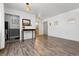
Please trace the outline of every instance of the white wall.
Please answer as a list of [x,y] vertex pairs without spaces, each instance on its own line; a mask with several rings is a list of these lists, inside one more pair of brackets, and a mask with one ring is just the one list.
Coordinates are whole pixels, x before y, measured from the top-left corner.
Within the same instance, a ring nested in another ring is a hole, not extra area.
[[[5,8],[5,13],[16,15],[20,16],[20,41],[22,37],[21,38],[22,34],[21,36],[22,32],[21,34],[22,28],[22,19],[30,19],[31,21],[32,27],[35,27],[35,16],[31,14],[29,14],[25,12],[15,10],[11,9]],[[24,39],[28,39],[32,38],[32,33],[30,32],[25,32],[24,35]]]
[[[46,21],[48,21],[48,34],[49,36],[53,36],[63,38],[72,40],[79,41],[79,9],[75,9],[77,10],[73,10],[65,13],[60,14],[56,16],[52,17],[49,18],[44,20],[43,22]],[[69,23],[68,20],[70,19],[74,19],[75,23]],[[58,24],[56,26],[55,23],[57,20]],[[50,24],[51,22],[51,26]]]
[[5,46],[5,41],[4,28],[4,4],[0,3],[0,49],[4,48]]

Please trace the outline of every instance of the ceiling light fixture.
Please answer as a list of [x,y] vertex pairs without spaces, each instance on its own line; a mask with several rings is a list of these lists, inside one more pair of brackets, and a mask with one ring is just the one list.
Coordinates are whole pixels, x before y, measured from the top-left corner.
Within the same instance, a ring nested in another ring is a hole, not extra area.
[[28,3],[26,3],[26,12],[30,12],[31,10],[31,5]]

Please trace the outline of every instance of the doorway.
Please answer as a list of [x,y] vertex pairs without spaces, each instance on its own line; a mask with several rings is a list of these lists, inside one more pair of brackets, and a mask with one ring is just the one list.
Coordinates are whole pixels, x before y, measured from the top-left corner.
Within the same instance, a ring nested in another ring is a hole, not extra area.
[[5,15],[5,41],[7,42],[11,42],[18,41],[20,38],[20,17],[18,15],[6,14]]
[[44,35],[48,35],[48,22],[46,20],[43,24],[43,33]]

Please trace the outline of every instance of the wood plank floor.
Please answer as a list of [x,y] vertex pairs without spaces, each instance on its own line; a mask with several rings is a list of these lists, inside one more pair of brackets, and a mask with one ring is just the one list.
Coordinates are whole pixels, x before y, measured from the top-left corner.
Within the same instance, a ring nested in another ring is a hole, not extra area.
[[17,42],[6,43],[6,46],[4,50],[0,51],[0,56],[79,56],[79,42],[68,40],[58,38],[45,36],[41,36],[37,37],[37,39],[35,41],[31,39],[26,40],[23,42],[15,41]]

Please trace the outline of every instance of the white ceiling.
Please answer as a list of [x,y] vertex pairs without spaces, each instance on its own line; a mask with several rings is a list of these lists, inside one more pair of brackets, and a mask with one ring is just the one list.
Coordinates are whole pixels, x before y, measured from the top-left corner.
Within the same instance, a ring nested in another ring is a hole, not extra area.
[[[79,3],[31,3],[32,9],[30,13],[37,15],[40,14],[41,18],[46,18],[57,15],[61,13],[69,11],[74,9],[79,8]],[[17,10],[26,12],[25,7],[25,3],[6,3],[4,4],[5,8],[9,8]]]

